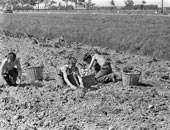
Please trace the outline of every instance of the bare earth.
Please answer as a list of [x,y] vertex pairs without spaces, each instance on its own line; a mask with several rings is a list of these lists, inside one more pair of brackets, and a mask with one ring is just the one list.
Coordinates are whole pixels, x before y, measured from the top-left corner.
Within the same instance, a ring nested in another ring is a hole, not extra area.
[[[32,43],[30,39],[5,38],[0,40],[0,60],[2,60],[11,49],[17,51],[17,55],[20,57],[23,69],[23,80],[21,86],[19,87],[0,88],[0,130],[166,130],[170,129],[170,98],[169,71],[170,61],[158,61],[149,57],[144,57],[137,55],[132,55],[124,53],[121,54],[107,48],[103,48],[95,47],[99,52],[109,54],[105,56],[111,59],[113,70],[117,71],[117,70],[122,69],[125,65],[130,64],[140,69],[142,73],[141,84],[137,86],[123,86],[122,82],[112,83],[98,86],[101,87],[95,90],[91,88],[87,93],[79,89],[75,91],[70,91],[66,93],[63,93],[67,86],[59,87],[57,86],[55,78],[60,66],[66,63],[66,58],[71,55],[75,56],[81,63],[83,54],[90,50],[91,47],[79,45],[78,49],[75,44],[64,43],[60,44],[55,39],[43,44],[41,43],[37,45]],[[35,82],[34,84],[29,84],[26,76],[25,69],[27,61],[33,66],[41,65],[39,64],[44,63],[44,80]]]

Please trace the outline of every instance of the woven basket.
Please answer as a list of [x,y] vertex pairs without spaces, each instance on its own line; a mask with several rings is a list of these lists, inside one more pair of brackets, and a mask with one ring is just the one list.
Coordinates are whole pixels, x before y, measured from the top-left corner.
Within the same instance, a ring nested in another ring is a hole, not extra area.
[[84,86],[85,88],[89,88],[93,85],[95,85],[95,75],[93,74],[90,75],[82,77],[83,79]]
[[122,74],[123,86],[137,85],[139,84],[139,80],[141,75],[141,72],[140,71],[136,71],[131,73],[122,72]]
[[26,69],[26,73],[28,78],[30,82],[37,80],[42,80],[43,78],[43,67],[39,66],[37,67],[30,67]]

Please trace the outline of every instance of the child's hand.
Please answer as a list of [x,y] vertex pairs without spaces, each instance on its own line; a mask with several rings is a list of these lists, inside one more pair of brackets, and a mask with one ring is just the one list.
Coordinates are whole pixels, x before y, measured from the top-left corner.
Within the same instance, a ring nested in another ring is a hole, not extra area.
[[21,83],[21,80],[18,78],[17,77],[16,83],[19,84]]
[[5,80],[3,83],[6,87],[8,84]]
[[79,85],[81,86],[79,87],[84,88],[84,85],[82,84]]
[[89,69],[87,68],[85,69],[84,70],[85,73],[89,72]]
[[69,87],[71,87],[71,89],[76,90],[77,88],[77,87],[73,85]]
[[87,71],[90,69],[86,68],[83,70],[87,72]]

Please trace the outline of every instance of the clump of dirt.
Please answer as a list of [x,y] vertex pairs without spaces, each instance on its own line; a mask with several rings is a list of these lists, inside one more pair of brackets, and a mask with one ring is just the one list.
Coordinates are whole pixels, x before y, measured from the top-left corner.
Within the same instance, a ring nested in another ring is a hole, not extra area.
[[[23,75],[25,75],[20,86],[18,87],[0,88],[0,129],[9,130],[13,129],[14,130],[122,130],[163,129],[167,129],[170,127],[169,123],[170,117],[170,97],[169,93],[170,91],[169,78],[163,78],[169,74],[169,61],[154,61],[150,62],[152,59],[148,57],[144,57],[137,55],[133,55],[121,53],[121,54],[114,51],[108,50],[106,57],[109,57],[114,71],[121,71],[125,66],[130,65],[140,69],[142,73],[141,84],[134,86],[123,86],[121,82],[105,84],[106,85],[99,84],[97,89],[86,91],[80,89],[65,92],[68,87],[66,86],[58,87],[55,79],[60,66],[66,63],[66,58],[71,55],[76,57],[81,64],[83,54],[88,52],[93,53],[92,49],[90,47],[82,46],[77,47],[76,44],[67,44],[67,42],[62,40],[50,41],[46,45],[41,43],[33,44],[31,40],[26,38],[24,39],[11,38],[5,39],[1,42],[2,45],[0,49],[0,59],[3,59],[8,52],[12,50],[16,52],[18,57],[20,57],[22,68],[23,66]],[[35,82],[31,84],[27,80],[25,69],[28,66],[36,66],[44,63],[44,80]],[[104,54],[102,48],[95,47],[95,50],[99,51]],[[64,44],[56,44],[59,42],[64,42]],[[55,42],[55,46],[50,44]],[[160,79],[167,79],[163,81]]]

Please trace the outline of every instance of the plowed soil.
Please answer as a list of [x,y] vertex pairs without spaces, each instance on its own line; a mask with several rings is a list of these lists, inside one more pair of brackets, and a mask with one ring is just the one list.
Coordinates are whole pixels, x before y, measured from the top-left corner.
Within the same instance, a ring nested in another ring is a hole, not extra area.
[[[145,57],[138,55],[132,55],[125,53],[117,53],[116,51],[106,48],[83,46],[65,42],[59,43],[57,39],[52,40],[45,43],[33,44],[32,40],[27,38],[23,39],[11,38],[2,38],[0,42],[0,60],[2,60],[8,52],[12,50],[15,51],[20,59],[23,70],[23,78],[20,86],[16,87],[4,87],[0,88],[0,129],[3,130],[166,130],[170,129],[170,85],[169,70],[170,62],[153,59],[149,57]],[[122,81],[103,85],[99,84],[97,88],[92,88],[85,91],[80,89],[65,92],[68,86],[58,86],[56,77],[60,66],[61,66],[67,62],[66,58],[71,55],[75,56],[78,60],[78,62],[82,62],[82,55],[91,50],[92,54],[94,49],[98,50],[102,54],[111,59],[112,67],[115,72],[120,71],[125,66],[130,64],[139,69],[142,73],[139,85],[131,86],[123,86]],[[41,81],[36,81],[33,83],[28,83],[28,77],[25,71],[28,63],[32,66],[37,66],[44,63],[44,79]]]

